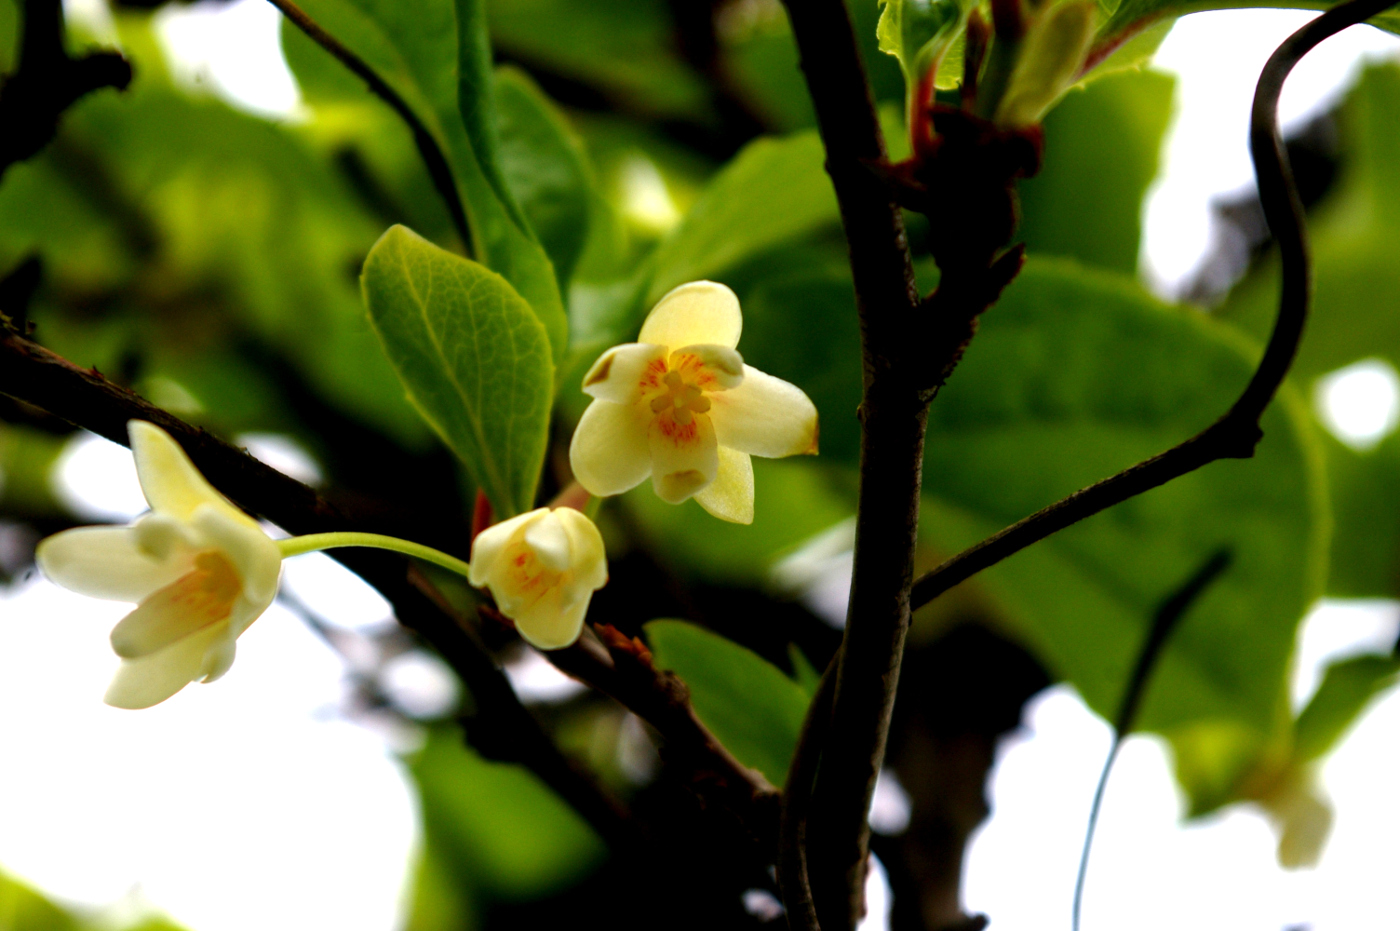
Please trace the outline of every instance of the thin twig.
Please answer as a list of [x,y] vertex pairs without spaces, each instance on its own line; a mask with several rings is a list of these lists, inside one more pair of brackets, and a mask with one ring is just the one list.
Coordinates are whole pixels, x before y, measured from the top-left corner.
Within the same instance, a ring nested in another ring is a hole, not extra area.
[[712,813],[726,812],[732,825],[756,845],[752,848],[766,865],[777,839],[778,792],[761,774],[738,761],[696,716],[685,683],[675,674],[655,668],[646,645],[606,625],[588,628],[576,644],[561,650],[544,651],[542,655],[563,672],[608,695],[656,729],[662,739],[662,757],[677,768],[690,787]]
[[779,853],[777,863],[777,877],[787,912],[790,931],[820,931],[820,924],[812,891],[806,856],[806,826],[811,803],[813,785],[830,721],[839,657],[833,656],[811,701],[792,760],[783,794],[779,830]]
[[1159,608],[1125,688],[1115,720],[1113,742],[1096,787],[1089,817],[1076,880],[1072,910],[1072,931],[1079,930],[1083,890],[1092,843],[1108,778],[1124,739],[1130,733],[1152,672],[1166,642],[1183,616],[1209,586],[1231,563],[1231,555],[1229,549],[1216,552],[1175,592],[1168,597]]
[[1196,436],[1167,451],[1066,497],[949,559],[916,581],[911,599],[916,609],[978,572],[1079,521],[1222,458],[1250,458],[1263,433],[1258,422],[1290,368],[1307,318],[1311,289],[1307,242],[1302,211],[1278,127],[1277,101],[1287,74],[1302,56],[1325,39],[1390,7],[1395,0],[1347,0],[1318,17],[1285,41],[1266,64],[1258,84],[1252,112],[1250,141],[1264,212],[1279,249],[1283,280],[1277,319],[1263,356],[1246,388],[1226,414]]
[[111,87],[124,90],[132,80],[132,70],[128,62],[117,52],[97,52],[74,60],[65,51],[63,14],[61,0],[22,0],[23,27],[16,73],[0,77],[0,178],[13,163],[32,157],[53,139],[61,115],[81,97],[100,88]]
[[434,185],[444,202],[456,230],[468,255],[472,254],[473,246],[468,219],[449,162],[432,133],[402,97],[362,59],[326,31],[291,0],[268,0],[308,37],[338,60],[349,70],[364,81],[371,92],[382,99],[408,126]]
[[[310,488],[255,459],[246,452],[176,418],[92,370],[83,369],[8,329],[0,329],[0,394],[8,395],[120,444],[128,443],[126,423],[132,419],[148,420],[169,432],[213,485],[239,505],[295,533],[353,529],[345,515]],[[330,554],[372,583],[393,605],[400,622],[417,632],[444,658],[471,691],[477,710],[468,735],[486,755],[523,763],[577,810],[613,845],[628,845],[635,833],[619,805],[561,753],[518,698],[491,655],[431,584],[397,555],[349,550]]]

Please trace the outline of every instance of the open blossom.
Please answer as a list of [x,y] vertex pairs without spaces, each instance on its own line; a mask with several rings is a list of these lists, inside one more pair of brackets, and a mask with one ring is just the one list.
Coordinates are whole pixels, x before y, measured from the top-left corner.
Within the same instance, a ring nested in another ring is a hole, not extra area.
[[604,496],[622,493],[650,476],[657,496],[674,505],[692,497],[715,517],[746,524],[753,520],[753,455],[771,458],[817,452],[817,410],[798,387],[745,365],[736,349],[743,324],[738,299],[726,285],[701,280],[682,285],[665,295],[643,323],[638,342],[616,346],[604,353],[586,374],[582,389],[594,398],[576,428],[569,453],[575,477],[592,494]]
[[38,565],[51,580],[64,587],[92,597],[139,603],[112,631],[111,644],[123,661],[105,696],[106,703],[123,708],[146,708],[165,700],[196,679],[210,682],[226,673],[235,658],[235,640],[270,605],[277,591],[282,559],[278,546],[255,522],[212,488],[169,434],[145,421],[130,421],[128,430],[140,482],[152,510],[130,526],[77,528],[43,540],[36,552]]
[[578,639],[592,594],[608,581],[604,544],[597,528],[583,513],[568,507],[538,508],[481,531],[472,544],[469,579],[472,586],[489,588],[501,613],[512,619],[523,639],[544,650],[567,648]]

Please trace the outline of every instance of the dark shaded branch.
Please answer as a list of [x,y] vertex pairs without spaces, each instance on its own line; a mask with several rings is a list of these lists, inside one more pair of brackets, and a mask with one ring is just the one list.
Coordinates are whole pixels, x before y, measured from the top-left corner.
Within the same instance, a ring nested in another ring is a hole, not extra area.
[[1159,608],[1125,688],[1115,720],[1113,742],[1096,787],[1089,817],[1076,880],[1072,909],[1072,931],[1079,930],[1083,890],[1092,843],[1108,778],[1124,739],[1130,733],[1152,672],[1164,646],[1180,620],[1201,595],[1228,567],[1232,558],[1229,550],[1221,550],[1212,555],[1179,589],[1168,597]]
[[76,59],[69,56],[64,47],[64,26],[61,0],[23,0],[21,6],[23,25],[16,72],[6,77],[0,89],[0,178],[13,163],[32,157],[53,139],[62,113],[87,93],[106,87],[124,90],[131,81],[132,71],[128,62],[117,52],[98,52]]
[[1323,40],[1390,7],[1395,0],[1349,0],[1325,12],[1286,40],[1268,61],[1259,80],[1252,112],[1250,141],[1264,212],[1279,248],[1283,279],[1278,315],[1263,356],[1249,383],[1228,413],[1198,435],[1161,454],[1078,491],[960,553],[920,578],[913,588],[913,604],[918,607],[989,566],[1085,518],[1222,458],[1250,458],[1263,434],[1258,423],[1292,364],[1306,320],[1311,290],[1307,243],[1302,211],[1278,126],[1277,101],[1287,74],[1304,55]]
[[607,624],[590,629],[571,647],[541,653],[557,668],[610,696],[654,728],[662,737],[662,757],[677,767],[688,781],[688,787],[710,813],[723,816],[733,830],[746,839],[763,864],[769,864],[777,833],[778,792],[761,774],[737,761],[695,715],[686,685],[675,674],[657,669],[647,648],[637,638],[630,638]]
[[327,32],[291,0],[268,0],[309,38],[333,56],[365,83],[370,91],[384,101],[408,126],[435,188],[443,200],[457,232],[468,255],[472,254],[473,244],[466,214],[447,158],[431,133],[402,97],[362,59]]
[[[162,427],[176,439],[212,484],[241,506],[297,534],[351,529],[344,515],[312,489],[258,461],[243,451],[153,406],[135,394],[110,382],[96,371],[81,368],[11,331],[0,330],[0,391],[125,446],[129,419],[144,419]],[[467,721],[469,738],[485,756],[524,764],[581,813],[613,845],[630,845],[634,832],[618,805],[563,756],[521,702],[470,626],[452,611],[444,598],[404,559],[389,554],[337,551],[333,555],[369,581],[390,600],[401,623],[419,633],[459,675],[472,694],[477,712]]]
[[806,827],[811,804],[813,785],[830,721],[839,657],[839,652],[829,664],[811,701],[792,760],[783,793],[780,817],[777,877],[786,907],[790,931],[821,931],[811,886],[806,853]]

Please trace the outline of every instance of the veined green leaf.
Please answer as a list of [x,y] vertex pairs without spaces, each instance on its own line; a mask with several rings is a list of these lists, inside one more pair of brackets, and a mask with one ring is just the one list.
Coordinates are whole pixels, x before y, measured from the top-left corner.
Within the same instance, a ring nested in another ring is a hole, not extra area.
[[840,219],[831,183],[823,168],[824,152],[816,131],[805,131],[779,138],[761,138],[749,144],[714,179],[669,237],[661,243],[654,256],[655,270],[648,306],[677,284],[718,275],[741,260]]
[[361,282],[370,316],[386,352],[410,398],[425,419],[465,464],[501,519],[530,509],[546,448],[554,372],[546,333],[531,309],[505,279],[481,265],[445,251],[397,225],[386,232],[366,259]]
[[759,655],[725,638],[690,623],[674,620],[654,620],[643,627],[657,667],[677,673],[690,689],[691,704],[702,721],[737,759],[763,773],[774,785],[783,785],[810,699],[805,689]]
[[[446,154],[470,223],[474,254],[481,262],[507,279],[534,310],[547,330],[556,355],[562,356],[569,330],[552,264],[502,181],[494,138],[489,129],[493,102],[472,98],[461,104],[460,95],[491,94],[490,71],[483,80],[479,65],[485,40],[481,18],[473,15],[462,23],[464,46],[459,59],[459,19],[453,0],[428,0],[407,4],[386,0],[309,0],[301,6],[327,30],[374,68],[406,101]],[[459,66],[466,62],[471,71],[459,82]],[[471,133],[462,118],[466,112],[472,113]]]
[[502,67],[496,74],[495,89],[497,121],[499,128],[499,160],[504,178],[553,264],[562,287],[566,286],[588,239],[591,213],[590,198],[596,196],[590,167],[582,147],[555,106],[522,70]]
[[[907,93],[912,97],[917,91],[918,84],[929,68],[939,64],[956,41],[962,38],[967,15],[973,4],[964,0],[881,0],[882,10],[877,29],[880,50],[899,60],[905,78]],[[940,81],[939,86],[956,87],[962,77],[960,67],[958,73]]]

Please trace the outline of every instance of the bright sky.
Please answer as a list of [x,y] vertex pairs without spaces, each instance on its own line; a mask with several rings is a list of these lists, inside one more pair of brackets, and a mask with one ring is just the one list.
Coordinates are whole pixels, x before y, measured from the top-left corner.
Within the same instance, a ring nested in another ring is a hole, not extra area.
[[[0,776],[0,866],[67,901],[124,914],[155,906],[196,931],[337,929],[341,931],[389,931],[401,925],[405,877],[420,833],[415,801],[394,750],[411,742],[412,733],[349,723],[343,716],[347,666],[288,611],[276,605],[239,642],[239,659],[225,680],[188,689],[152,711],[124,712],[100,704],[115,661],[106,634],[126,608],[73,596],[33,577],[0,593],[0,742],[9,752]],[[1391,835],[1400,827],[1400,691],[1376,704],[1322,771],[1337,808],[1336,827],[1318,870],[1287,874],[1273,863],[1274,835],[1259,815],[1242,806],[1190,827],[1179,824],[1180,804],[1161,742],[1135,737],[1126,744],[1109,787],[1087,888],[1083,929],[1274,931],[1305,923],[1314,931],[1366,931],[1400,927],[1400,903],[1390,892],[1400,859]],[[966,875],[967,906],[992,914],[997,931],[1061,931],[1068,928],[1074,871],[1095,780],[1110,739],[1108,727],[1062,686],[1036,699],[1022,731],[1002,746],[990,786],[994,814],[972,844]],[[1146,210],[1145,275],[1166,293],[1187,277],[1207,246],[1209,198],[1250,184],[1244,126],[1254,78],[1271,48],[1311,14],[1260,10],[1191,16],[1165,42],[1157,63],[1179,76],[1179,110],[1167,147],[1164,173]],[[173,8],[162,14],[162,30],[184,78],[266,116],[295,119],[299,98],[276,45],[278,15],[263,0],[237,0],[228,6]],[[1396,636],[1395,604],[1325,604],[1305,622],[1295,680],[1295,704],[1305,700],[1326,660],[1362,649],[1386,649]],[[125,450],[91,438],[77,440],[61,471],[61,493],[93,520],[127,520],[144,507]],[[1363,446],[1395,428],[1398,391],[1394,370],[1372,360],[1321,384],[1317,403],[1338,433]],[[385,623],[389,608],[373,591],[323,556],[290,561],[285,581],[303,603],[353,636]],[[1363,27],[1331,41],[1299,68],[1284,97],[1285,120],[1294,123],[1337,97],[1362,56],[1395,51],[1397,39]],[[450,685],[433,661],[416,655],[397,665],[389,683],[406,703],[426,711],[450,701]],[[544,663],[527,659],[510,671],[519,689],[534,700],[558,700],[571,688]],[[314,479],[314,465],[277,437],[252,437],[250,446],[280,467]],[[70,14],[100,28],[101,0],[69,0]],[[893,787],[881,793],[882,821],[899,824],[900,793]],[[869,929],[884,925],[884,888],[876,876]]]

